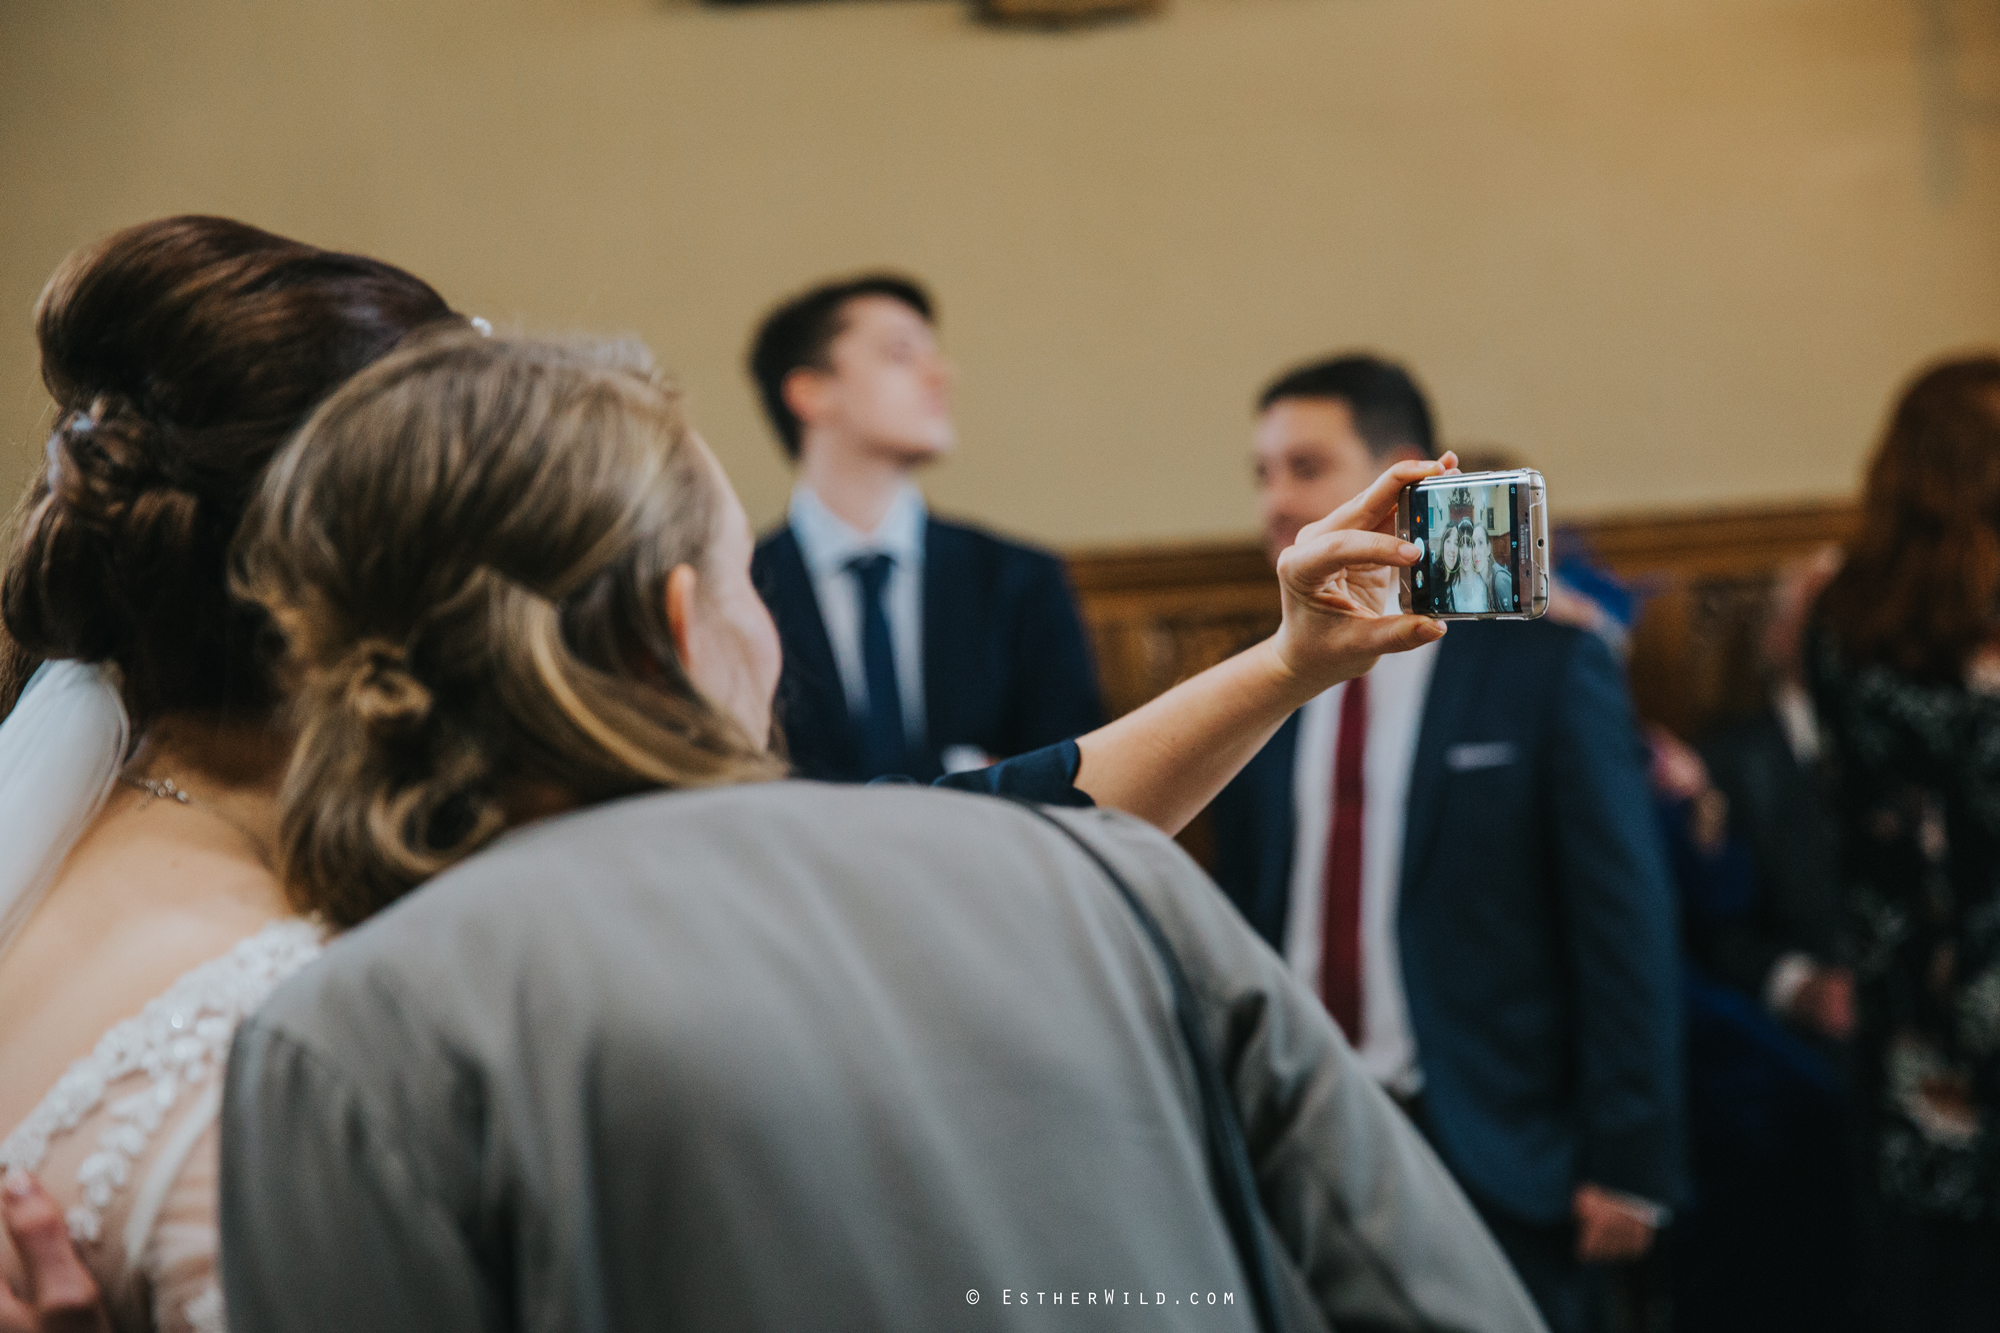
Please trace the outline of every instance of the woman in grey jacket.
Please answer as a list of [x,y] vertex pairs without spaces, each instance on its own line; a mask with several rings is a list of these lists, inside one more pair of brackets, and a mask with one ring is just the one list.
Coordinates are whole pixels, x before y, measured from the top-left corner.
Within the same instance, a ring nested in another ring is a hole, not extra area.
[[[968,793],[784,783],[766,748],[776,640],[748,579],[749,527],[720,470],[651,376],[576,348],[452,336],[392,357],[333,397],[277,463],[245,529],[242,580],[284,631],[303,730],[283,799],[285,879],[299,904],[353,929],[240,1031],[225,1094],[222,1196],[226,1298],[236,1329],[1042,1327],[1077,1314],[1094,1327],[1252,1327],[1252,1288],[1220,1205],[1188,1034],[1179,1029],[1163,943],[1185,972],[1188,1015],[1218,1059],[1226,1103],[1241,1122],[1282,1321],[1290,1328],[1535,1330],[1534,1310],[1462,1197],[1413,1131],[1357,1067],[1325,1014],[1168,839],[1125,815],[1037,812]],[[1378,532],[1406,478],[1391,478],[1302,537],[1287,573],[1322,618],[1309,648],[1282,662],[1301,688],[1431,633],[1379,611],[1389,571],[1417,554]],[[1159,926],[1156,942],[1114,885],[1121,880]]]

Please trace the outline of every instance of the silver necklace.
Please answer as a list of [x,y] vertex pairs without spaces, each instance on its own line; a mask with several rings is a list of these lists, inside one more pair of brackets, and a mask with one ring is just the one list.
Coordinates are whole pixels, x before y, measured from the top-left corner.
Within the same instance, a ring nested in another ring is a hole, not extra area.
[[232,815],[206,801],[197,801],[189,792],[170,777],[158,779],[122,773],[117,776],[120,782],[145,793],[148,799],[140,808],[145,809],[155,800],[169,800],[181,806],[205,813],[227,824],[246,841],[258,860],[269,867],[274,861],[264,839]]
[[119,774],[119,781],[146,793],[150,799],[168,799],[184,806],[193,804],[193,797],[170,778],[156,779],[125,774]]

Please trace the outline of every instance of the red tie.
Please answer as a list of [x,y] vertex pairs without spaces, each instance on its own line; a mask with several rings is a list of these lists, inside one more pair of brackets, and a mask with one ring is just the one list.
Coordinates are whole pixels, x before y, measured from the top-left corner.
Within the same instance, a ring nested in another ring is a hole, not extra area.
[[1364,675],[1347,683],[1340,709],[1334,771],[1332,813],[1325,864],[1322,921],[1321,990],[1327,1009],[1354,1045],[1360,1045],[1362,1006],[1360,941],[1362,841],[1364,792],[1363,775],[1367,725],[1367,679]]

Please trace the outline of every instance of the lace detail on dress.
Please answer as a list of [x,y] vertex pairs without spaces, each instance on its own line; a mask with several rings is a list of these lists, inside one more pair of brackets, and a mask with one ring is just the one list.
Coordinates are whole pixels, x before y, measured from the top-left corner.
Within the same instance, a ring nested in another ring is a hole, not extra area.
[[0,1144],[0,1166],[37,1170],[54,1140],[74,1129],[103,1103],[116,1083],[143,1074],[145,1085],[106,1106],[110,1126],[100,1133],[96,1151],[87,1156],[77,1171],[83,1199],[68,1212],[69,1231],[78,1242],[96,1242],[102,1230],[102,1210],[128,1181],[152,1137],[184,1093],[207,1082],[222,1069],[237,1023],[261,1004],[274,987],[313,958],[322,947],[319,929],[308,921],[288,920],[271,924],[218,957],[189,971],[136,1015],[110,1028],[90,1054],[76,1061],[28,1116]]

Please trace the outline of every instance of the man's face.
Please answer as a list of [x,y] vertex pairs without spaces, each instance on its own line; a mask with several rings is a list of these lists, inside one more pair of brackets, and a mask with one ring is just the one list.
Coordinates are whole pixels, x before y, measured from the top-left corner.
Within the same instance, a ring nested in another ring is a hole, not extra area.
[[868,295],[849,300],[843,311],[844,326],[829,348],[831,372],[807,372],[817,380],[817,409],[811,422],[862,451],[888,454],[907,464],[926,461],[953,448],[956,438],[948,401],[953,370],[940,351],[932,327],[914,309],[891,297]]
[[1281,399],[1258,417],[1254,437],[1255,472],[1266,552],[1273,559],[1294,542],[1301,527],[1323,517],[1364,490],[1382,470],[1404,455],[1403,451],[1377,459],[1355,430],[1351,411],[1343,400],[1316,399]]

